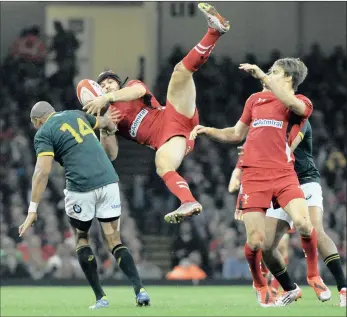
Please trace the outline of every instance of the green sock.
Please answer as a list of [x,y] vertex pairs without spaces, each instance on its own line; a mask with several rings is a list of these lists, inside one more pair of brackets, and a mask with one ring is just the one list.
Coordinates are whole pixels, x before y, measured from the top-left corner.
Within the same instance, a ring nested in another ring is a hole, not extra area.
[[91,250],[90,246],[82,246],[76,250],[78,260],[83,271],[88,281],[94,292],[96,299],[96,300],[100,300],[101,298],[105,296],[105,294],[100,283],[98,274],[97,269],[97,263],[94,255],[92,250]]
[[134,262],[133,258],[130,252],[126,247],[121,244],[113,248],[112,253],[116,260],[120,268],[123,272],[128,278],[131,282],[133,286],[136,295],[140,292],[143,287],[143,285]]

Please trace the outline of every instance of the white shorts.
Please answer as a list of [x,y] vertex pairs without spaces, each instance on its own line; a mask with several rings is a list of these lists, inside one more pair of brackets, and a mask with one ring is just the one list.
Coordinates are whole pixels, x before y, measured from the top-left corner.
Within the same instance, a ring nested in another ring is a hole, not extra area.
[[[315,182],[310,182],[312,183],[307,183],[300,186],[304,193],[305,197],[308,207],[317,207],[322,209],[323,211],[323,202],[322,189],[320,184]],[[292,229],[293,227],[293,222],[291,218],[282,208],[274,209],[272,207],[267,210],[266,215],[266,216],[274,218],[288,222],[288,223]]]
[[91,191],[85,192],[76,192],[65,189],[64,191],[65,197],[65,206],[66,214],[70,217],[84,222],[92,220],[94,218],[99,218],[104,219],[118,217],[121,215],[121,206],[119,188],[118,183],[113,183]]

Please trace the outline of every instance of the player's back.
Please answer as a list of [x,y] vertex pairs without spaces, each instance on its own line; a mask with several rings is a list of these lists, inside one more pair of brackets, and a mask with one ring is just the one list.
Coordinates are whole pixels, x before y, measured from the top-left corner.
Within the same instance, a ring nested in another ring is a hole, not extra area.
[[118,177],[105,151],[94,133],[92,126],[96,125],[96,118],[81,111],[72,110],[54,113],[38,131],[35,136],[34,144],[38,156],[49,154],[54,155],[55,160],[61,164],[65,169],[66,183],[66,188],[72,191],[83,192],[89,191],[119,181]]
[[[251,127],[247,137],[247,143],[245,147],[243,166],[267,168],[277,168],[292,169],[294,158],[291,152],[288,142],[288,135],[292,125],[300,123],[303,118],[296,115],[285,107],[275,96],[272,92],[261,92],[252,95],[247,101],[241,121]],[[305,96],[297,95],[298,98],[306,100]]]
[[297,147],[294,152],[295,159],[295,163],[294,168],[298,176],[300,184],[304,184],[310,182],[320,182],[320,175],[318,170],[315,165],[313,158],[312,149],[312,128],[309,121],[307,120],[304,127],[304,133],[302,133],[302,140]]

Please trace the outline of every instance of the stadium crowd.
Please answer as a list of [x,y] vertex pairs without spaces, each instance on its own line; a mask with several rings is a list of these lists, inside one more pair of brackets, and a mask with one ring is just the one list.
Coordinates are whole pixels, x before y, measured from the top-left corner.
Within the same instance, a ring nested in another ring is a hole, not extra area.
[[[37,51],[20,50],[19,39],[14,45],[12,50],[1,66],[0,75],[2,86],[0,93],[0,143],[0,217],[0,237],[1,245],[0,277],[29,277],[36,280],[45,277],[61,278],[84,278],[75,256],[73,236],[65,214],[63,192],[64,184],[63,169],[56,164],[42,203],[39,208],[39,220],[22,239],[18,237],[18,228],[26,216],[29,192],[35,159],[32,143],[34,132],[28,119],[31,107],[37,100],[48,100],[59,110],[79,108],[75,93],[73,77],[77,70],[72,52],[59,50],[58,71],[47,79],[44,74],[44,60],[47,56],[47,52],[56,50],[64,35],[60,34],[54,45],[46,50],[36,27],[20,34],[22,39],[39,42]],[[155,173],[155,169],[148,175],[136,175],[130,191],[122,194],[122,235],[133,254],[142,278],[162,278],[165,273],[144,258],[142,253],[147,249],[141,238],[142,233],[172,236],[172,267],[189,263],[199,266],[210,278],[251,278],[243,252],[245,237],[243,224],[234,221],[233,214],[237,197],[228,193],[227,188],[229,177],[237,159],[236,147],[218,144],[201,137],[197,142],[194,152],[186,158],[181,170],[193,192],[204,207],[203,214],[177,226],[168,226],[163,220],[164,213],[177,207],[177,201],[167,190]],[[309,69],[309,75],[305,84],[300,87],[300,92],[306,95],[313,101],[315,109],[311,119],[314,135],[314,149],[315,161],[322,175],[326,229],[340,249],[342,258],[346,262],[346,151],[344,139],[346,123],[344,117],[347,105],[347,59],[344,51],[338,46],[330,56],[324,56],[317,45],[313,45],[311,53],[303,58]],[[221,127],[231,125],[240,117],[244,102],[250,94],[260,89],[256,81],[238,71],[236,62],[227,57],[216,60],[212,57],[195,76],[200,119],[203,124]],[[113,257],[102,247],[97,225],[95,221],[92,228],[94,233],[93,246],[98,254],[99,267],[103,277],[123,278]],[[164,103],[168,80],[174,66],[185,54],[177,47],[159,73],[155,95]],[[290,268],[305,265],[299,239],[294,235],[291,240],[291,254]],[[280,56],[279,51],[274,51],[269,58],[269,63],[260,66],[264,69]],[[257,63],[256,57],[250,54],[245,57],[246,62]],[[297,278],[306,273],[304,269],[293,272]],[[32,54],[39,54],[38,58],[33,58]],[[71,34],[65,38],[72,41]]]

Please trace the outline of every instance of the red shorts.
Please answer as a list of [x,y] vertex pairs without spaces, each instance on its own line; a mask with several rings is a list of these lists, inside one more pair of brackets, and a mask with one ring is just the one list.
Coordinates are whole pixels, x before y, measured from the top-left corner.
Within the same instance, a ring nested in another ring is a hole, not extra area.
[[166,107],[163,114],[160,118],[161,122],[155,124],[160,124],[158,131],[157,136],[154,141],[151,145],[153,148],[158,149],[171,138],[175,136],[183,136],[187,139],[186,148],[186,155],[194,149],[195,141],[189,139],[190,134],[194,127],[199,124],[198,110],[196,108],[194,116],[190,119],[176,111],[172,104],[168,101],[166,103]]
[[243,212],[260,211],[266,211],[271,205],[272,201],[274,205],[278,205],[283,208],[292,200],[298,198],[305,198],[303,192],[300,187],[297,176],[294,170],[273,169],[259,168],[243,168],[242,183],[242,190],[240,190],[239,209],[245,210]]

